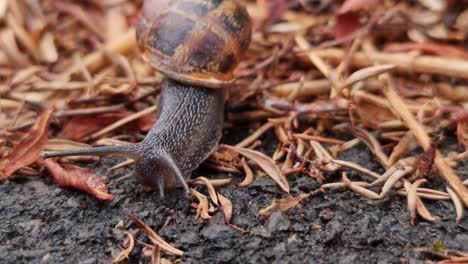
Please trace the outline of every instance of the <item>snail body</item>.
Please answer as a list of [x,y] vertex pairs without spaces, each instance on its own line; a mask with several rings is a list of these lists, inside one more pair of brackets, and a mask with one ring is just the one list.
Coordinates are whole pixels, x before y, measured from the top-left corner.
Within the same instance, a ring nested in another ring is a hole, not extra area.
[[234,78],[233,71],[240,59],[241,52],[247,49],[250,43],[251,23],[245,8],[233,0],[145,0],[142,15],[137,26],[137,42],[144,60],[169,78],[163,84],[158,106],[157,122],[142,142],[130,145],[101,147],[43,154],[43,158],[83,155],[118,155],[133,158],[136,162],[134,174],[139,182],[148,187],[159,189],[162,197],[166,188],[181,186],[188,192],[187,180],[191,174],[217,147],[221,137],[224,113],[224,89],[232,84]]

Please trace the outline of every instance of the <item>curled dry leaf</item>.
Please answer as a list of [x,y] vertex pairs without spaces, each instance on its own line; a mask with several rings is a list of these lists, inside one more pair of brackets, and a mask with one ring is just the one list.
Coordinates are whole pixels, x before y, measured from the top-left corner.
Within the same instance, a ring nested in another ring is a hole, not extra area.
[[387,156],[384,152],[382,147],[378,140],[370,133],[366,130],[362,128],[356,128],[351,128],[351,132],[363,142],[373,153],[376,157],[378,162],[385,168],[389,168],[389,160]]
[[218,198],[216,194],[216,191],[213,185],[210,180],[205,177],[199,177],[194,180],[196,181],[200,181],[204,183],[204,184],[207,188],[211,199],[216,206],[218,206]]
[[459,223],[463,217],[464,208],[462,203],[460,199],[457,195],[451,188],[447,187],[446,188],[448,193],[454,204],[455,209],[456,213],[456,222]]
[[127,215],[148,235],[148,236],[152,243],[158,246],[161,250],[167,254],[178,256],[182,256],[184,252],[172,246],[161,238],[158,234],[142,221],[136,217],[130,214]]
[[424,179],[419,179],[409,186],[407,199],[407,203],[408,209],[410,216],[411,224],[414,225],[414,221],[416,217],[416,209],[418,201],[417,198],[418,198],[417,193],[417,188],[421,185],[427,181]]
[[[223,179],[209,179],[210,184],[215,188],[223,187],[224,186],[228,185],[232,182],[232,178],[225,178]],[[205,183],[196,179],[192,180],[189,180],[188,183],[193,184],[201,185],[205,185]]]
[[220,193],[218,191],[218,196],[221,207],[222,210],[224,215],[226,224],[230,224],[230,223],[232,216],[233,209],[232,202],[227,198]]
[[127,237],[124,243],[124,248],[119,254],[117,257],[116,256],[112,262],[113,263],[119,263],[127,259],[129,259],[128,258],[134,247],[135,243],[134,237],[131,233],[127,232],[124,232],[124,236],[125,234]]
[[192,188],[190,188],[191,191],[196,197],[199,201],[199,203],[197,207],[196,218],[202,217],[200,218],[207,220],[213,218],[209,215],[210,207],[207,197],[199,192]]
[[386,196],[386,195],[389,191],[396,183],[398,181],[403,177],[410,174],[414,171],[414,167],[410,166],[407,166],[402,169],[397,170],[388,177],[383,186],[380,194],[382,197]]
[[396,67],[396,65],[392,64],[381,64],[383,65],[379,65],[367,67],[354,72],[348,77],[344,83],[340,88],[342,88],[350,86],[356,83],[381,74],[390,71]]
[[44,161],[44,166],[48,169],[52,176],[59,186],[65,187],[69,187],[81,190],[86,192],[94,196],[99,199],[107,201],[113,201],[113,195],[109,194],[106,186],[100,178],[96,174],[93,170],[83,168],[68,164],[63,164],[61,165],[55,162],[50,159]]
[[289,185],[286,177],[281,169],[277,166],[273,160],[261,152],[249,149],[236,147],[227,145],[223,145],[223,147],[234,151],[252,160],[258,165],[278,184],[285,192],[289,193]]
[[51,121],[53,110],[49,109],[41,113],[36,122],[28,132],[21,140],[19,144],[15,146],[13,150],[5,159],[0,162],[0,180],[4,180],[11,176],[15,171],[23,167],[31,164],[37,160],[48,139],[48,127]]
[[242,188],[250,186],[254,181],[254,175],[251,169],[245,161],[246,160],[242,159],[241,162],[243,169],[245,173],[245,177],[243,181],[242,182],[238,184],[238,187]]
[[294,197],[295,196],[289,196],[285,198],[276,200],[273,200],[271,204],[267,207],[259,211],[259,214],[263,216],[268,216],[272,214],[273,212],[278,211],[285,211],[291,208],[296,206],[303,200],[321,191],[322,190],[318,190],[313,192],[302,194],[298,196]]
[[346,173],[343,173],[342,178],[343,182],[345,185],[344,186],[348,188],[354,192],[359,194],[369,199],[376,200],[378,200],[382,198],[380,195],[372,191],[352,182],[347,178]]
[[364,174],[375,179],[379,179],[381,176],[378,174],[364,167],[363,167],[356,163],[340,160],[333,159],[335,160],[331,160],[330,162],[352,169],[356,171]]

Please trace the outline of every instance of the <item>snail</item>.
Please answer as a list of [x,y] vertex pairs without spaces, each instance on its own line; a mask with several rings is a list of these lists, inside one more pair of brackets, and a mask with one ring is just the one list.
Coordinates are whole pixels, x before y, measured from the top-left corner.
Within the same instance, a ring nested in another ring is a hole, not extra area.
[[44,154],[42,158],[84,155],[114,155],[132,158],[136,161],[133,173],[138,181],[147,187],[159,189],[161,196],[164,196],[164,189],[182,186],[188,195],[189,189],[186,182],[196,168],[217,149],[222,133],[224,113],[224,89],[232,85],[234,78],[233,71],[239,62],[241,55],[249,46],[251,37],[251,21],[246,9],[235,0],[145,0],[137,27],[137,43],[144,60],[168,78],[163,82],[158,104],[157,121],[142,142],[121,146],[109,146],[49,153]]

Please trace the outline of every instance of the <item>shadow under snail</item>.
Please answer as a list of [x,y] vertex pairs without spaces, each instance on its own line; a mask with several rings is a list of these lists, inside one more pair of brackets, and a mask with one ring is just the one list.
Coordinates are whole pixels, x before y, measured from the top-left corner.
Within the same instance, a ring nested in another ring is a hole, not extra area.
[[144,60],[166,76],[159,99],[157,121],[144,140],[139,143],[121,146],[108,146],[43,154],[43,158],[84,155],[115,155],[128,157],[136,160],[134,174],[139,182],[148,187],[159,188],[161,196],[164,196],[164,189],[182,186],[188,194],[189,190],[186,182],[193,171],[211,154],[215,151],[221,138],[224,113],[224,89],[232,84],[234,80],[233,72],[239,61],[242,53],[246,51],[250,43],[251,35],[251,21],[246,9],[235,0],[145,0],[137,29],[137,42]]

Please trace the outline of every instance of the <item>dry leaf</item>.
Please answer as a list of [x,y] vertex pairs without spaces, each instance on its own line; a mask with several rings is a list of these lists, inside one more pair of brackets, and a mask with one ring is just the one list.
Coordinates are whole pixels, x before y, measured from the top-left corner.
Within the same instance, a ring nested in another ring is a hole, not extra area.
[[196,181],[200,181],[204,183],[204,184],[208,189],[209,194],[211,199],[216,206],[218,206],[218,198],[216,194],[216,191],[210,180],[205,177],[199,177],[194,180]]
[[289,193],[289,185],[286,177],[283,172],[275,163],[272,159],[262,153],[261,152],[249,149],[236,147],[227,145],[223,145],[223,147],[234,151],[252,160],[258,165],[278,184],[285,192]]
[[119,263],[129,258],[129,256],[133,249],[135,244],[135,242],[134,238],[132,234],[128,232],[124,232],[124,236],[125,234],[127,237],[124,243],[125,247],[119,254],[117,257],[116,256],[112,262],[113,263]]
[[127,215],[146,233],[152,242],[153,243],[158,246],[163,251],[168,254],[172,255],[181,256],[183,255],[183,251],[180,250],[172,246],[161,238],[160,236],[156,234],[156,232],[143,222],[134,216],[130,214]]
[[21,140],[19,144],[14,147],[13,152],[8,155],[4,160],[0,162],[0,180],[6,179],[10,176],[17,170],[23,167],[31,164],[37,160],[48,139],[48,127],[51,121],[53,110],[49,109],[42,112],[33,126]]
[[212,218],[209,214],[210,208],[208,200],[206,196],[200,193],[194,189],[192,188],[190,188],[191,191],[196,197],[199,201],[198,208],[197,206],[196,218],[202,217],[200,218],[207,220]]
[[123,112],[119,113],[113,113],[98,115],[93,115],[79,116],[73,117],[68,121],[65,124],[59,135],[59,137],[73,140],[78,141],[82,140],[86,138],[94,132],[117,121],[130,115],[130,112]]
[[271,204],[267,207],[259,211],[259,214],[263,216],[267,216],[272,214],[273,212],[278,211],[285,211],[293,207],[297,206],[300,202],[301,201],[311,196],[314,193],[306,193],[295,197],[291,196],[289,196],[285,198],[277,200],[273,200]]
[[243,181],[242,182],[238,184],[238,187],[242,188],[250,186],[254,181],[254,175],[252,171],[245,160],[243,159],[242,158],[241,163],[245,173],[245,177]]
[[113,201],[113,196],[109,194],[106,186],[93,170],[79,167],[73,165],[67,164],[63,164],[61,165],[55,162],[50,159],[44,161],[44,166],[48,169],[52,176],[59,186],[65,187],[69,187],[87,192],[99,199],[107,201]]
[[345,87],[350,86],[356,83],[381,74],[390,71],[396,67],[396,65],[392,64],[381,64],[383,65],[379,65],[367,67],[354,72],[348,77],[344,83],[341,88]]
[[416,209],[418,202],[417,197],[418,199],[417,192],[417,188],[421,185],[426,182],[426,179],[419,179],[409,186],[408,190],[407,191],[407,205],[410,216],[410,220],[412,225],[414,225],[414,221],[416,217]]
[[231,201],[220,193],[218,191],[218,196],[220,204],[221,204],[221,208],[223,212],[225,219],[226,224],[230,224],[230,223],[232,216],[233,207]]

